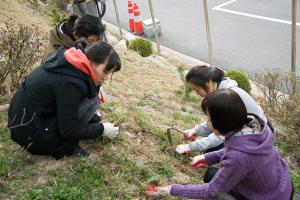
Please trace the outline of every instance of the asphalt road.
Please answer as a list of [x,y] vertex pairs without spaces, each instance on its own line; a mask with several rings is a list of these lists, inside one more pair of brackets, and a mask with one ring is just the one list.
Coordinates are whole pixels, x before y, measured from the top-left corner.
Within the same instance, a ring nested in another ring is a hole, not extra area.
[[[275,68],[279,67],[286,71],[290,71],[291,55],[291,25],[289,24],[291,19],[291,0],[281,1],[283,0],[211,0],[208,5],[209,9],[209,16],[213,48],[213,64],[227,70],[238,69],[250,72],[270,68]],[[204,61],[208,62],[208,55],[203,6],[202,0],[190,0],[186,1],[170,0],[153,0],[155,15],[161,22],[162,30],[162,34],[159,39],[163,45]],[[118,7],[120,12],[122,27],[126,29],[128,21],[127,0],[117,0]],[[298,3],[297,9],[298,13],[297,20],[297,37],[298,41],[297,58],[297,71],[300,76],[300,3]],[[107,12],[104,18],[107,21],[116,24],[116,18],[112,0],[107,0]],[[141,16],[142,20],[151,18],[148,0],[137,0],[141,9]]]

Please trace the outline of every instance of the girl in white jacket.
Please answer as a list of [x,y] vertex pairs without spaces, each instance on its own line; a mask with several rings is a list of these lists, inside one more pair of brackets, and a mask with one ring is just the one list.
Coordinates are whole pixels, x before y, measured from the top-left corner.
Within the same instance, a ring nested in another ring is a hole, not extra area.
[[[260,106],[256,104],[255,100],[245,91],[243,89],[239,88],[237,82],[229,78],[224,76],[224,72],[218,68],[214,67],[202,66],[195,66],[189,70],[186,76],[186,81],[196,93],[198,96],[205,97],[209,94],[218,90],[227,89],[231,89],[239,95],[246,107],[248,114],[254,114],[258,116],[263,120],[267,122],[267,119],[264,114]],[[184,131],[186,140],[193,141],[188,144],[184,144],[177,146],[176,151],[180,154],[186,154],[197,151],[205,152],[205,153],[223,148],[224,137],[215,135],[206,125],[206,123],[202,123],[189,130]],[[203,138],[195,140],[196,136],[202,136]],[[268,123],[268,124],[273,132],[272,126]]]

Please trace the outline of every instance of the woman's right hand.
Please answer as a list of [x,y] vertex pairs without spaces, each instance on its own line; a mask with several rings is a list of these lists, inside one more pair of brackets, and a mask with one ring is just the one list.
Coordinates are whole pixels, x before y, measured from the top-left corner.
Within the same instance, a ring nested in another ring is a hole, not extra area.
[[208,164],[206,160],[205,161],[205,157],[202,153],[202,155],[199,155],[192,158],[192,160],[191,165],[195,168],[206,168]]
[[104,128],[103,135],[103,136],[108,138],[111,139],[115,138],[118,134],[119,132],[119,127],[115,127],[112,123],[103,123]]
[[148,191],[146,191],[146,195],[151,196],[157,197],[166,195],[170,195],[170,191],[172,186],[170,185],[166,185],[164,186],[152,186],[148,188]]
[[181,144],[183,145],[178,145],[176,149],[176,152],[183,155],[190,154],[191,152],[190,145],[188,144]]

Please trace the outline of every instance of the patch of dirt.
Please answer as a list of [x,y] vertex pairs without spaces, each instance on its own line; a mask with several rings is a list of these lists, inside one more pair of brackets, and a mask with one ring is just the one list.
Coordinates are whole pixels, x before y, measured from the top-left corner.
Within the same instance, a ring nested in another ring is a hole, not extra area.
[[[164,131],[168,127],[167,123],[171,121],[175,112],[179,112],[182,105],[180,99],[176,97],[174,92],[182,85],[176,66],[159,56],[153,56],[144,58],[135,52],[130,50],[124,52],[117,50],[121,57],[122,63],[122,67],[121,71],[114,74],[112,84],[104,85],[104,89],[108,97],[106,102],[113,102],[117,103],[121,110],[116,110],[112,112],[125,112],[122,108],[128,105],[135,105],[143,99],[145,105],[138,105],[137,108],[141,110],[147,115],[156,116],[151,122],[152,125],[159,127]],[[125,140],[128,148],[121,148],[117,147],[119,152],[124,152],[129,159],[134,161],[139,165],[143,166],[146,158],[152,160],[153,162],[165,160],[172,166],[172,170],[175,172],[174,181],[186,182],[189,176],[184,174],[195,174],[194,168],[192,170],[187,162],[185,166],[177,159],[171,156],[168,151],[175,151],[169,148],[162,150],[152,134],[147,132],[141,133],[134,133],[129,129],[122,132],[122,136]],[[196,103],[192,103],[187,107],[192,110],[192,114],[200,114],[200,107],[199,111],[194,108],[200,106]],[[112,146],[107,148],[113,148]]]
[[[122,62],[122,68],[120,72],[114,74],[111,86],[108,82],[104,87],[106,94],[106,102],[109,103],[113,102],[117,104],[117,108],[110,112],[120,114],[129,113],[131,106],[138,109],[145,116],[151,116],[149,122],[152,127],[158,127],[164,131],[169,125],[170,121],[174,120],[174,113],[181,112],[180,109],[184,103],[192,115],[200,115],[200,102],[185,103],[181,98],[176,97],[175,90],[178,90],[183,83],[180,79],[176,66],[169,61],[160,56],[155,55],[145,58],[141,57],[138,53],[128,50],[117,49],[120,55]],[[104,157],[113,155],[124,156],[131,161],[143,168],[148,169],[148,162],[158,163],[164,161],[170,166],[175,175],[168,181],[179,183],[188,183],[190,177],[200,173],[190,167],[188,159],[184,162],[174,157],[174,150],[169,147],[162,148],[159,142],[151,132],[135,132],[130,129],[122,129],[120,138],[123,141],[119,143],[113,141],[106,143],[102,146],[95,141],[85,141],[81,142],[82,147],[88,150],[91,154],[91,159],[98,165],[103,165],[109,169],[117,166],[110,166],[102,161]],[[17,0],[7,1],[0,1],[0,6],[4,12],[0,12],[1,21],[0,26],[8,19],[13,18],[19,23],[28,25],[33,24],[38,25],[42,34],[47,34],[51,28],[50,21],[46,16],[20,3]],[[72,170],[72,163],[73,157],[67,157],[59,161],[47,156],[34,156],[24,153],[26,161],[31,168],[35,169],[37,176],[29,182],[40,185],[47,185],[49,180],[47,178],[47,172],[59,169]],[[187,127],[183,124],[175,124],[173,125],[178,126],[182,129],[192,127]],[[132,116],[126,116],[125,121],[134,119],[128,119]],[[200,176],[196,176],[200,181]]]
[[49,31],[51,27],[51,21],[49,17],[42,13],[27,6],[24,0],[1,0],[0,3],[0,10],[1,8],[0,17],[1,21],[0,22],[0,28],[3,27],[5,22],[12,19],[18,23],[26,25],[33,25],[31,24],[38,26],[38,27],[42,34],[48,34]]

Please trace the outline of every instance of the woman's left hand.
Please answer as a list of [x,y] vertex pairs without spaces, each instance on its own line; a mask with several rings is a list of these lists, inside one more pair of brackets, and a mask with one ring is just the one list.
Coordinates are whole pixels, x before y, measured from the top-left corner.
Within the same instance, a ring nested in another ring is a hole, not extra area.
[[170,195],[171,185],[168,185],[164,186],[160,186],[148,188],[148,192],[147,190],[146,195],[151,196],[155,196]]

